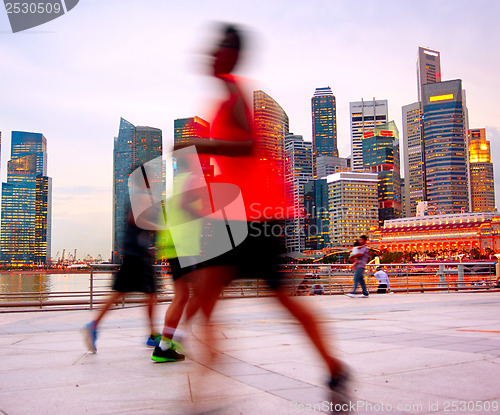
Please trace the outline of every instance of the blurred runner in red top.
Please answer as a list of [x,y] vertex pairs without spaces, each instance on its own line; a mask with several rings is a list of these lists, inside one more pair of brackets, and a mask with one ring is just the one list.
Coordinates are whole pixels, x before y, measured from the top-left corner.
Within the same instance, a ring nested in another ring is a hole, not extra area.
[[[232,74],[218,74],[217,77],[223,81],[229,92],[228,99],[222,103],[212,123],[211,136],[212,140],[224,140],[242,144],[242,148],[235,148],[235,152],[230,155],[218,155],[212,158],[218,168],[219,174],[215,176],[214,182],[235,184],[240,188],[245,205],[246,217],[230,218],[251,221],[266,221],[279,220],[294,217],[293,207],[285,205],[284,190],[284,184],[280,175],[275,174],[277,165],[271,154],[264,149],[256,139],[255,129],[250,109],[239,86],[240,80]],[[250,149],[246,147],[247,143],[251,143]]]
[[[221,31],[222,39],[213,54],[212,74],[220,80],[228,94],[227,99],[221,104],[213,121],[211,139],[194,138],[181,146],[194,145],[199,153],[210,154],[217,164],[218,173],[213,182],[236,184],[240,187],[247,212],[241,217],[227,218],[234,221],[246,221],[249,229],[247,237],[244,242],[225,254],[208,261],[195,288],[195,294],[188,305],[188,319],[201,308],[208,321],[222,289],[234,278],[263,278],[282,304],[301,324],[326,364],[330,374],[329,386],[335,392],[342,390],[347,378],[347,372],[342,363],[331,355],[327,348],[321,328],[312,310],[295,297],[291,297],[283,283],[283,274],[279,269],[280,254],[284,253],[283,237],[278,237],[276,232],[268,226],[282,226],[278,221],[292,215],[286,210],[283,185],[271,156],[264,153],[255,137],[250,108],[238,85],[238,80],[232,73],[237,64],[243,45],[242,33],[234,26],[226,24]],[[215,339],[210,332],[206,338]],[[206,324],[206,330],[210,331],[210,325]]]

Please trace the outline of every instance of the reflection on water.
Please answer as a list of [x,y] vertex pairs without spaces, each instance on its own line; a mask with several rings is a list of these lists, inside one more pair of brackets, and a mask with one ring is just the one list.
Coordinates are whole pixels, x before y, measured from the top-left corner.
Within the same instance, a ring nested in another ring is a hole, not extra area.
[[[90,285],[90,273],[68,274],[23,273],[0,273],[0,294],[21,293],[28,293],[22,298],[26,300],[35,299],[45,299],[57,293],[75,293],[79,292],[88,293]],[[110,287],[112,277],[111,273],[94,274],[94,290],[102,290]],[[8,301],[8,296],[1,299]]]

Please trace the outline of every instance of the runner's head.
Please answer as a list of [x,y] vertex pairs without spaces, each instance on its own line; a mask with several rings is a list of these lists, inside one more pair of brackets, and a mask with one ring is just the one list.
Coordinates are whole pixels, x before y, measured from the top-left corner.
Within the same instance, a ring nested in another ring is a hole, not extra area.
[[242,47],[243,45],[241,31],[233,25],[226,24],[221,27],[221,41],[216,47],[213,53],[213,72],[215,76],[218,76],[231,73],[237,65]]

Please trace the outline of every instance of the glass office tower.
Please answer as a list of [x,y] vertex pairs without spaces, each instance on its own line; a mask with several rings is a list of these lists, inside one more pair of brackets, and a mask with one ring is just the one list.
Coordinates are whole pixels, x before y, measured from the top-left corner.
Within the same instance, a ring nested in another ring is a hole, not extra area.
[[47,176],[47,140],[42,134],[29,132],[13,131],[11,143],[11,158],[7,166],[7,182],[2,184],[2,210],[0,240],[2,263],[10,265],[39,264],[45,264],[51,256],[51,222],[52,200],[52,179]]
[[451,214],[469,211],[469,194],[467,128],[467,113],[463,97],[462,80],[451,80],[423,85],[422,107],[423,113],[423,132],[425,151],[425,172],[427,201],[439,212],[445,214]]
[[150,127],[135,126],[121,117],[118,136],[114,140],[113,165],[114,169],[113,188],[113,244],[112,259],[114,263],[119,263],[123,255],[123,247],[126,221],[130,210],[130,205],[128,189],[128,179],[130,174],[139,166],[149,161],[162,156],[162,130]]
[[401,218],[402,212],[399,142],[399,132],[393,120],[391,122],[377,127],[363,134],[363,154],[364,170],[372,173],[376,173],[378,177],[378,200],[379,226],[383,226],[384,221],[394,219]]
[[285,237],[286,247],[288,252],[302,251],[305,249],[304,216],[304,186],[308,181],[312,179],[312,155],[311,142],[304,141],[302,136],[290,134],[285,137],[285,182],[286,196],[289,206],[293,206],[295,212],[300,212],[296,218],[286,221],[286,233]]
[[352,161],[351,165],[353,171],[363,171],[363,150],[362,146],[363,134],[367,131],[371,130],[376,126],[384,124],[388,122],[388,104],[387,100],[376,100],[373,97],[373,100],[369,101],[362,100],[358,102],[350,102],[351,130],[351,141]]
[[[333,157],[338,157],[337,134],[336,105],[336,100],[330,87],[323,87],[316,89],[311,100],[312,114],[313,154],[314,163],[315,167],[317,158],[322,156]],[[316,166],[313,171],[316,172]],[[315,172],[315,177],[318,177]]]

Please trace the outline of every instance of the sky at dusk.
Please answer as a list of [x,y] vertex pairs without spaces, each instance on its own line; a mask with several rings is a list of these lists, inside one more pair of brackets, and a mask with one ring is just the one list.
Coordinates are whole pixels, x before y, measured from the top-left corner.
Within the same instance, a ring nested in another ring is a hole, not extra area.
[[[10,135],[12,130],[42,132],[48,141],[48,173],[53,179],[52,254],[77,249],[79,258],[88,253],[109,258],[112,241],[112,182],[113,138],[117,135],[120,116],[137,125],[146,125],[162,129],[165,149],[173,144],[173,119],[197,115],[210,119],[214,101],[219,95],[218,83],[205,75],[205,52],[211,49],[213,38],[211,22],[223,21],[241,24],[252,34],[249,40],[251,47],[239,72],[248,79],[248,91],[261,88],[282,106],[290,118],[290,130],[311,141],[311,98],[316,87],[330,86],[337,100],[338,139],[340,156],[350,156],[349,102],[375,98],[388,100],[390,119],[396,122],[402,139],[401,106],[417,101],[416,64],[417,48],[422,46],[441,51],[442,80],[462,79],[467,98],[470,128],[485,128],[492,147],[493,162],[500,159],[500,45],[500,2],[494,0],[388,1],[350,1],[256,0],[250,1],[80,0],[79,4],[65,15],[39,27],[13,34],[2,2],[0,6],[0,130],[2,134],[2,181],[6,181],[6,165],[10,155]],[[495,164],[496,184],[500,188],[500,165]]]

